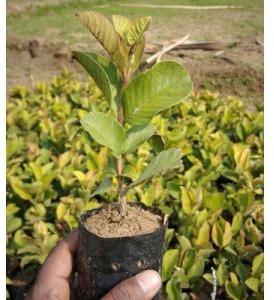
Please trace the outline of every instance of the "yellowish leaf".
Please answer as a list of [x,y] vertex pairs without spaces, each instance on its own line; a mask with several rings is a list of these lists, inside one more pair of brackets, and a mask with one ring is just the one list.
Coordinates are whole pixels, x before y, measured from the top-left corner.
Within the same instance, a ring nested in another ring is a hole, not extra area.
[[209,241],[210,233],[210,227],[208,223],[206,221],[201,227],[198,232],[198,236],[195,242],[195,243],[198,247],[202,247],[208,245]]
[[77,14],[77,16],[81,23],[87,27],[88,29],[98,41],[105,49],[113,59],[116,65],[122,70],[125,68],[126,64],[128,51],[126,46],[124,42],[112,24],[106,17],[99,13],[92,11],[88,11],[90,12],[85,12]]

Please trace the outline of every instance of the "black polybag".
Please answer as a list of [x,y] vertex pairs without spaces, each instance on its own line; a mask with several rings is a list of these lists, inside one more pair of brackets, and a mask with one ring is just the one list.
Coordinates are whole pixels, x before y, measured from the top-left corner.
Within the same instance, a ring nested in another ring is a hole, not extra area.
[[[86,300],[95,300],[99,299],[120,282],[148,269],[153,269],[161,274],[161,267],[164,248],[165,232],[167,224],[164,224],[163,216],[158,208],[145,208],[156,214],[161,216],[163,222],[161,226],[155,231],[151,233],[128,237],[106,238],[101,237],[87,230],[84,225],[85,220],[93,214],[96,214],[101,208],[93,210],[87,211],[80,216],[79,239],[79,244],[77,262],[77,299]],[[155,299],[160,299],[160,291],[154,298]]]

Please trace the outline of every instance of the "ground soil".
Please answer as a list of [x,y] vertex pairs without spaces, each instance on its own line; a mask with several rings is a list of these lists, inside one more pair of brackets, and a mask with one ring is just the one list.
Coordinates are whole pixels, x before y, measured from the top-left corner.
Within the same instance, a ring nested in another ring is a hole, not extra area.
[[132,236],[140,235],[150,233],[154,231],[160,227],[162,222],[162,217],[153,213],[138,206],[127,205],[126,212],[124,216],[121,215],[117,206],[118,205],[110,204],[100,210],[97,214],[93,215],[86,219],[85,224],[86,229],[95,234],[105,238]]
[[[237,96],[252,104],[262,103],[263,89],[263,68],[261,62],[257,61],[261,59],[263,50],[262,37],[260,36],[242,40],[231,48],[220,51],[186,50],[174,51],[165,55],[162,59],[174,59],[186,67],[189,72],[194,85],[195,90],[206,89],[217,91],[224,96],[231,95]],[[70,46],[64,43],[56,43],[45,40],[37,39],[27,39],[16,37],[8,37],[7,44],[7,95],[11,87],[18,85],[34,86],[37,81],[44,80],[49,80],[54,76],[59,74],[64,67],[79,74],[79,80],[86,80],[86,74],[76,62],[72,58],[71,51],[76,49],[82,51],[87,49],[83,44]],[[97,46],[97,50],[103,54],[103,50]],[[145,59],[151,54],[145,54],[144,59]]]

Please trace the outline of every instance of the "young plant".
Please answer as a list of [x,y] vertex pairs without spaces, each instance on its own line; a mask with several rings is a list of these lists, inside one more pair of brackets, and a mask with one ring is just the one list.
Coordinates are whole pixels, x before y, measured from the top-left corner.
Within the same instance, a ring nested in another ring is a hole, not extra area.
[[[149,164],[138,178],[126,187],[124,181],[124,155],[135,150],[148,140],[154,136],[155,140],[159,141],[159,136],[156,132],[156,128],[150,122],[154,115],[180,102],[188,96],[192,90],[192,83],[187,72],[181,65],[174,61],[165,60],[158,63],[149,70],[135,77],[133,75],[141,61],[145,45],[145,32],[149,29],[151,17],[139,17],[131,20],[124,16],[113,14],[111,23],[105,16],[97,12],[92,11],[77,14],[78,18],[87,28],[108,53],[108,58],[94,53],[74,51],[73,55],[89,74],[101,90],[105,98],[109,103],[110,109],[108,114],[92,111],[81,119],[81,123],[86,131],[99,143],[111,149],[116,162],[115,174],[118,184],[119,205],[120,213],[124,216],[126,209],[126,195],[129,189],[160,175],[170,170],[181,166],[181,151],[177,148],[173,148],[160,152]],[[92,196],[106,191],[112,187],[112,178],[107,176]]]

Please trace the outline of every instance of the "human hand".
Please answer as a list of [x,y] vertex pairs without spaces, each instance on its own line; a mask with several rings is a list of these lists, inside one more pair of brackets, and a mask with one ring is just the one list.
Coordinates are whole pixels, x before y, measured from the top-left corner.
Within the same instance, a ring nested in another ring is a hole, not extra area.
[[[67,238],[60,241],[50,254],[43,265],[39,273],[32,289],[26,298],[26,300],[70,300],[73,296],[70,287],[70,281],[73,269],[73,257],[77,251],[79,233],[78,230],[74,230],[69,234]],[[149,300],[153,298],[159,290],[161,286],[161,279],[158,273],[152,270],[147,270],[135,276],[120,283],[116,286],[106,295],[101,300]]]

